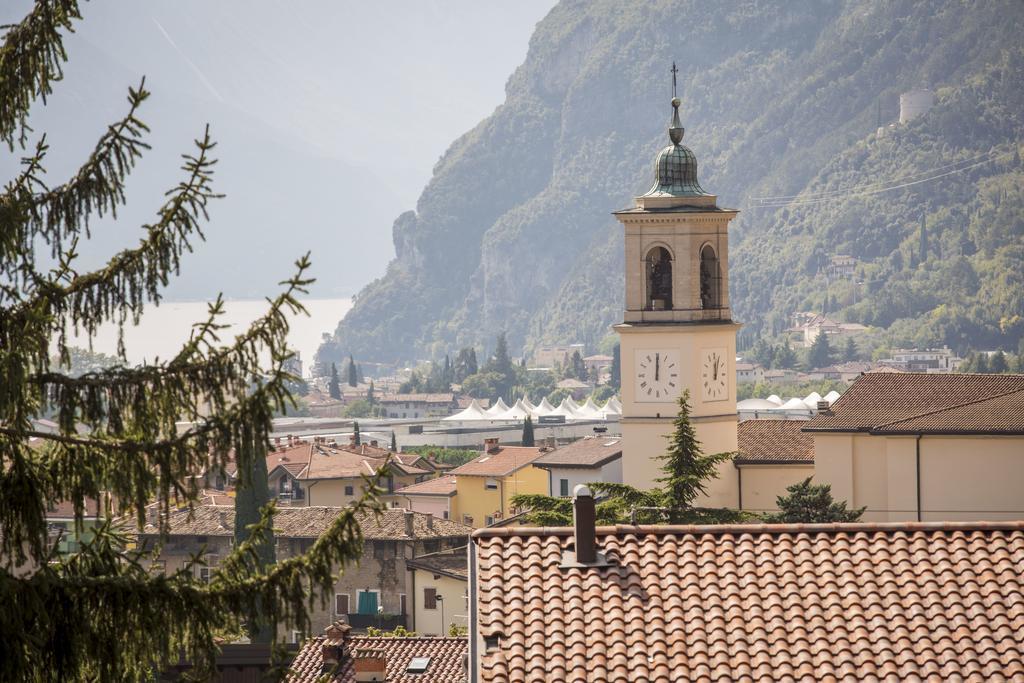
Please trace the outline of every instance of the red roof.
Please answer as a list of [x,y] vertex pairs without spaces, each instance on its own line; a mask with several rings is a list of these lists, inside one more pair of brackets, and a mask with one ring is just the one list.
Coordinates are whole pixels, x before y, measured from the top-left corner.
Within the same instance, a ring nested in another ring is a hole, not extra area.
[[803,463],[814,464],[814,443],[812,434],[801,431],[807,421],[800,420],[754,419],[740,422],[737,429],[738,441],[738,453],[733,462],[739,464],[774,464]]
[[[285,680],[289,683],[350,683],[356,680],[351,652],[362,650],[375,650],[383,653],[386,659],[386,682],[391,683],[461,683],[466,680],[464,662],[467,649],[467,638],[429,637],[396,638],[356,636],[350,636],[343,639],[332,639],[322,636],[307,640],[290,667],[292,672]],[[328,678],[323,676],[323,649],[325,644],[342,644],[348,649],[347,655],[340,664],[336,674]],[[422,673],[410,673],[408,669],[413,658],[425,657],[430,659]]]
[[500,446],[448,472],[450,475],[461,476],[486,476],[495,477],[506,476],[530,464],[546,451],[538,447],[528,447]]
[[562,568],[563,552],[573,546],[572,529],[503,528],[477,530],[472,537],[476,559],[470,590],[477,590],[478,617],[470,636],[483,648],[474,659],[482,681],[629,681],[831,679],[1024,680],[1024,522],[1001,523],[666,526],[622,526],[597,529],[597,544],[611,566],[604,568]]
[[398,489],[393,493],[396,495],[448,496],[452,496],[456,495],[456,478],[448,475],[443,475],[436,478],[427,480]]

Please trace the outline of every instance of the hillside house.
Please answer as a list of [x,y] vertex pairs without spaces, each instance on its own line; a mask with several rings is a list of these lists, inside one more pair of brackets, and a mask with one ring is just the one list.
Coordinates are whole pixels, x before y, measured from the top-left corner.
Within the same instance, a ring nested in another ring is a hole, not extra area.
[[546,471],[533,466],[533,462],[546,452],[547,448],[531,447],[499,446],[497,438],[485,439],[484,452],[478,457],[450,471],[450,475],[455,477],[456,489],[454,518],[469,526],[487,526],[515,513],[511,500],[516,494],[548,494],[548,476]]

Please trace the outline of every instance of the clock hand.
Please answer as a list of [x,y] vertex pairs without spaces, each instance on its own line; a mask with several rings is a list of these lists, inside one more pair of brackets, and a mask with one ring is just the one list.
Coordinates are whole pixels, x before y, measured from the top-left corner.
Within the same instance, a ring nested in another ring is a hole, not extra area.
[[655,381],[659,381],[660,367],[660,353],[656,353]]

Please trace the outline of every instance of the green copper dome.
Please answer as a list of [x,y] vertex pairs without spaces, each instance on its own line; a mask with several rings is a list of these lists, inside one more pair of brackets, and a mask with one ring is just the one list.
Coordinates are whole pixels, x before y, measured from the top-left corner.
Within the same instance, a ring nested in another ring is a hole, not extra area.
[[709,194],[702,189],[697,178],[697,160],[693,152],[687,147],[680,144],[684,133],[679,117],[680,99],[672,98],[673,118],[669,130],[669,134],[672,144],[661,151],[655,161],[655,185],[644,196],[673,196],[677,197],[696,196],[708,196]]

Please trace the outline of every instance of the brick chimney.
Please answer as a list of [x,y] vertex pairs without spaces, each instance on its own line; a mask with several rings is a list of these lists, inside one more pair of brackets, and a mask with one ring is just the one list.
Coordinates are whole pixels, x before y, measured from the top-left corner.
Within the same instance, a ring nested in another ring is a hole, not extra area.
[[411,510],[404,510],[404,514],[405,530],[406,536],[412,537],[415,536],[414,522],[415,518],[415,512]]
[[822,413],[829,414],[831,413],[830,406],[830,402],[826,400],[819,400],[817,403],[817,412]]
[[595,501],[591,490],[585,484],[580,484],[574,487],[573,509],[574,537],[577,563],[582,564],[594,563],[597,559],[596,544],[596,518]]
[[426,526],[428,530],[432,530],[433,526],[434,518],[433,513],[426,513]]
[[365,648],[357,650],[353,653],[353,661],[354,679],[358,682],[382,682],[386,680],[386,656],[384,650]]
[[342,620],[336,621],[325,629],[325,639],[322,645],[322,674],[331,674],[339,668],[345,658],[346,644],[351,628],[347,622],[347,616]]
[[374,447],[378,447],[378,441],[376,440],[371,440],[370,442],[370,446]]
[[483,449],[485,453],[492,453],[498,451],[499,438],[485,438],[484,441],[484,449]]

